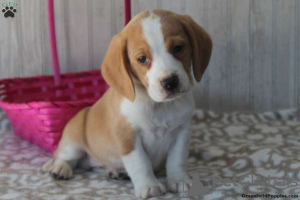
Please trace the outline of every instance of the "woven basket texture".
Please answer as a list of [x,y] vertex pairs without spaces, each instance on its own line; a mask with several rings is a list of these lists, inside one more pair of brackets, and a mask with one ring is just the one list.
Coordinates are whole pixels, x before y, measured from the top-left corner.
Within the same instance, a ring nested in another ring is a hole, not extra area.
[[42,76],[26,78],[16,78],[0,80],[0,105],[6,113],[14,129],[15,134],[16,134],[32,143],[37,145],[44,149],[53,153],[56,149],[66,123],[80,110],[93,104],[104,94],[108,87],[98,69],[91,71],[75,73],[70,73],[61,75],[61,84],[55,87],[54,83],[53,76]]

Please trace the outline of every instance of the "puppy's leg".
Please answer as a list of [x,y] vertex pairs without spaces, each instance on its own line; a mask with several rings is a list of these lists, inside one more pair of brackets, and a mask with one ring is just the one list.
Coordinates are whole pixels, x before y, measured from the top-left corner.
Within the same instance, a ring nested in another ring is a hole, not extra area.
[[85,151],[80,147],[84,147],[84,130],[86,118],[89,108],[87,108],[82,110],[73,118],[68,122],[63,132],[62,138],[56,151],[52,159],[49,160],[43,167],[43,172],[49,172],[54,178],[65,179],[70,179],[73,175],[72,168],[75,167],[79,159],[85,155]]
[[70,141],[65,141],[67,140],[63,137],[61,142],[60,142],[59,146],[54,155],[54,157],[44,164],[43,168],[42,168],[44,172],[48,172],[56,179],[62,179],[66,180],[72,178],[73,174],[72,168],[73,168],[77,165],[78,160],[84,156],[84,153],[80,147],[75,143]]
[[152,167],[152,164],[149,158],[145,152],[142,145],[141,140],[137,135],[136,138],[135,149],[127,155],[122,156],[122,160],[125,168],[134,186],[136,196],[140,198],[148,198],[162,195],[167,191],[164,185],[158,181],[154,174]]
[[186,192],[186,191],[191,184],[191,180],[187,173],[186,168],[186,162],[188,157],[189,145],[190,135],[189,131],[189,127],[186,126],[178,132],[177,140],[176,141],[174,145],[170,150],[168,154],[166,166],[167,172],[167,185],[169,190],[173,192]]

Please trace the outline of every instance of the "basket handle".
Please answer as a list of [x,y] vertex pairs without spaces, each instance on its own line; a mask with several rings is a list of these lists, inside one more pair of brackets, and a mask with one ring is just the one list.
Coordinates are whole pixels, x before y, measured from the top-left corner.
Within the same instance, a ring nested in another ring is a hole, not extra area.
[[130,20],[131,18],[131,1],[129,0],[124,0],[124,6],[125,20],[124,25],[126,26]]
[[51,55],[53,68],[54,76],[54,81],[55,85],[60,85],[61,83],[60,70],[58,58],[56,43],[55,27],[54,12],[54,5],[53,0],[49,0],[47,1],[48,5],[48,15],[49,31],[50,41]]
[[[56,42],[55,26],[54,13],[54,5],[53,0],[49,0],[47,1],[48,5],[48,13],[49,33],[50,39],[51,55],[53,67],[54,77],[54,81],[55,85],[60,85],[61,83],[60,70],[58,58]],[[130,21],[131,17],[131,1],[129,0],[124,0],[125,23],[125,25]]]

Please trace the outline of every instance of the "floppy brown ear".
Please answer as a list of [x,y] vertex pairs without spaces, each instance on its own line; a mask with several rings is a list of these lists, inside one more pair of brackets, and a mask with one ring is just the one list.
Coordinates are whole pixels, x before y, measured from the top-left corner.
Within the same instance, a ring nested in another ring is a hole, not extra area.
[[193,64],[193,68],[194,76],[197,82],[201,82],[200,81],[209,63],[210,57],[211,57],[212,47],[212,42],[211,38],[207,32],[193,20],[190,16],[186,15],[183,18],[182,22],[185,30],[189,37],[192,49]]
[[135,92],[133,82],[130,75],[129,68],[130,64],[129,59],[127,53],[127,43],[125,38],[121,34],[117,34],[119,35],[114,36],[110,45],[107,52],[101,67],[102,74],[106,82],[113,88],[118,92],[133,102],[135,98]]

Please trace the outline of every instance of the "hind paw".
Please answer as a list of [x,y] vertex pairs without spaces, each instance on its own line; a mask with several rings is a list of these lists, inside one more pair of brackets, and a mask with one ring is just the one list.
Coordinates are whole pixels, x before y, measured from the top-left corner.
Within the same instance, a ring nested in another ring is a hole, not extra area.
[[128,174],[124,171],[118,171],[112,170],[108,170],[108,177],[112,179],[121,180],[128,180],[129,178]]

